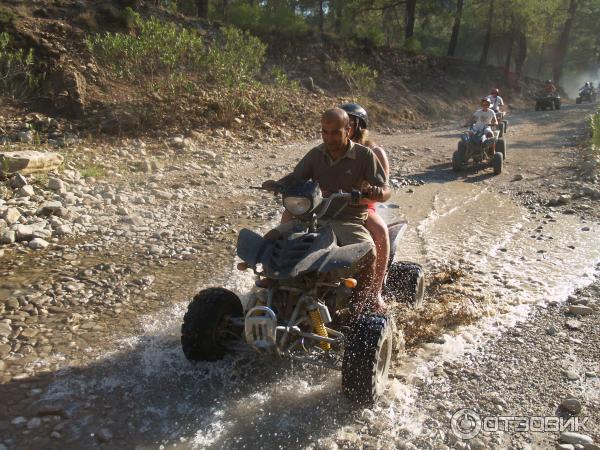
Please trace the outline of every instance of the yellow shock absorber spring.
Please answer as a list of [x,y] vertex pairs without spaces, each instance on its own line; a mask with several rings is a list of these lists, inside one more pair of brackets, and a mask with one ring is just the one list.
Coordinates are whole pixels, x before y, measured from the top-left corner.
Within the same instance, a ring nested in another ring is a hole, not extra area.
[[[328,334],[318,308],[308,311],[308,314],[313,326],[313,328],[316,334],[323,337],[328,337]],[[320,347],[326,351],[330,350],[330,344],[326,342],[320,342]]]

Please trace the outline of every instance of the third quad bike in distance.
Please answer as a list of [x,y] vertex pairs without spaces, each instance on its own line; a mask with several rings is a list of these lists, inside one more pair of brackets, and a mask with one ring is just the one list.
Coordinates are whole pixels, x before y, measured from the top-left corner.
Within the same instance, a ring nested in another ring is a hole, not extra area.
[[[392,349],[403,346],[402,334],[393,332],[394,325],[390,317],[363,311],[352,313],[352,294],[357,282],[355,277],[363,259],[371,250],[369,242],[339,247],[333,229],[321,218],[331,209],[333,217],[349,204],[359,204],[360,192],[345,193],[339,192],[323,198],[318,183],[303,181],[277,188],[283,195],[283,205],[294,217],[292,231],[283,233],[275,240],[268,240],[248,229],[242,229],[238,235],[237,254],[242,261],[237,268],[241,270],[252,269],[257,277],[255,294],[244,306],[236,294],[220,287],[201,290],[189,305],[183,321],[181,341],[187,359],[212,361],[220,359],[244,342],[261,354],[289,358],[342,371],[342,390],[354,402],[370,404],[376,401],[383,393],[392,356]],[[405,221],[389,225],[392,252],[386,283],[386,293],[419,307],[424,298],[424,277],[422,268],[416,264],[393,262],[394,252],[406,227]]]
[[577,98],[576,99],[576,104],[580,104],[584,102],[592,103],[596,102],[597,96],[595,89],[581,89]]
[[[493,130],[493,136],[488,138],[483,131],[475,131],[472,127],[470,130],[463,133],[459,142],[457,150],[453,153],[452,160],[452,167],[454,171],[462,171],[470,160],[474,164],[483,162],[493,167],[494,174],[499,175],[502,171],[504,162],[506,158],[507,145],[505,139],[500,137],[500,130]],[[495,153],[490,157],[491,148],[495,142]]]

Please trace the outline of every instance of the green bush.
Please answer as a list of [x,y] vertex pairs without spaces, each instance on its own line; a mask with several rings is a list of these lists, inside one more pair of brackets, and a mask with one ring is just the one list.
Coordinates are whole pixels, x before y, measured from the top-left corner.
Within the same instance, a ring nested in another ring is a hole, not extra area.
[[245,2],[236,2],[229,7],[228,14],[229,22],[234,26],[244,30],[255,31],[260,31],[260,26],[262,18],[262,8],[258,5],[251,5]]
[[365,65],[352,63],[342,58],[337,65],[337,70],[348,86],[351,92],[356,96],[366,96],[375,88],[378,72]]
[[414,37],[409,38],[405,41],[403,45],[403,49],[408,53],[414,55],[415,55],[421,52],[422,48],[422,46],[418,38]]
[[360,25],[357,26],[353,36],[356,41],[361,42],[365,42],[372,46],[378,47],[384,45],[386,41],[386,36],[382,29],[375,26],[370,26]]
[[299,82],[296,80],[290,80],[287,75],[282,68],[278,67],[274,67],[271,72],[271,74],[276,85],[285,88],[290,89],[295,91],[299,90],[300,86]]
[[306,35],[310,29],[303,17],[296,15],[293,11],[286,7],[266,9],[262,17],[259,30],[256,30],[262,33],[267,33],[276,32],[284,36],[292,38]]
[[110,67],[117,76],[138,82],[145,82],[144,77],[160,77],[164,84],[172,90],[178,90],[182,87],[179,75],[182,70],[198,70],[202,68],[202,59],[204,51],[204,45],[201,37],[193,30],[178,27],[174,24],[162,22],[154,17],[144,21],[136,12],[132,12],[135,30],[135,34],[111,33],[106,33],[87,39],[86,44],[100,62]]
[[239,86],[252,81],[259,72],[265,59],[266,46],[258,38],[240,30],[234,27],[226,27],[222,32],[216,43],[208,49],[206,57],[206,69],[212,77],[212,81],[229,87]]
[[38,87],[41,78],[35,74],[35,58],[32,48],[27,51],[22,49],[14,50],[9,50],[10,36],[8,33],[2,32],[0,35],[0,88],[3,92],[11,95],[20,96],[26,95]]

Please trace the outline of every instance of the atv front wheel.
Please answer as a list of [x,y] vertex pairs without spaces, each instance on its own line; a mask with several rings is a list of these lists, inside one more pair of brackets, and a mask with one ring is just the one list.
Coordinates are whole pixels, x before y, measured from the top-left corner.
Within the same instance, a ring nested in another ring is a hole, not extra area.
[[342,371],[342,388],[345,395],[351,400],[360,404],[373,404],[382,396],[387,381],[393,347],[393,335],[391,323],[391,319],[386,317],[373,315],[360,315],[355,321],[350,332],[343,356]]
[[576,100],[576,104],[581,104],[582,102],[582,101],[581,97],[577,97]]
[[556,110],[560,110],[561,108],[561,104],[560,100],[555,100],[554,105],[554,109]]
[[386,297],[390,297],[398,301],[406,303],[416,308],[422,306],[424,300],[425,284],[425,278],[423,268],[418,264],[403,262],[392,262],[388,270],[384,284],[384,293]]
[[230,345],[241,338],[243,329],[231,319],[243,318],[243,308],[239,297],[231,291],[221,288],[210,288],[200,291],[192,300],[184,317],[181,329],[181,343],[183,351],[187,359],[195,361],[214,361],[222,359],[230,350]]
[[493,158],[492,163],[493,167],[493,171],[495,175],[499,175],[502,171],[503,165],[503,157],[502,153],[498,152],[495,152]]

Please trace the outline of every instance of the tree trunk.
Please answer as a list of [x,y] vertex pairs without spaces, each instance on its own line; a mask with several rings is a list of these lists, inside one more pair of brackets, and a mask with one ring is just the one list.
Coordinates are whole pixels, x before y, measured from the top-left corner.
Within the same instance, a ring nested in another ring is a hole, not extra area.
[[337,35],[341,34],[342,22],[343,14],[344,0],[335,0],[333,8],[334,16],[334,30]]
[[527,38],[526,34],[523,29],[523,23],[521,26],[517,35],[517,40],[518,50],[517,54],[515,58],[515,70],[518,75],[522,77],[524,64],[527,58],[528,50]]
[[567,16],[563,29],[561,31],[555,48],[552,68],[553,74],[554,84],[558,84],[562,76],[563,66],[567,51],[569,40],[571,30],[575,14],[576,14],[578,5],[577,0],[570,0]]
[[319,30],[322,35],[324,31],[324,0],[319,0]]
[[487,61],[488,57],[489,49],[491,42],[492,27],[494,10],[494,1],[490,0],[490,5],[488,13],[488,17],[487,28],[483,46],[482,53],[480,58],[479,65],[483,67],[487,65]]
[[454,56],[456,48],[459,35],[464,0],[457,0],[457,4],[452,32],[449,44],[447,55],[450,56]]
[[406,7],[405,30],[405,40],[410,39],[414,34],[416,7],[417,0],[406,0]]
[[504,67],[504,71],[507,76],[507,78],[510,71],[513,51],[515,36],[514,15],[511,18],[511,24],[508,39],[508,45],[507,50]]
[[208,16],[208,0],[196,0],[196,4],[198,16],[203,18],[207,18]]

